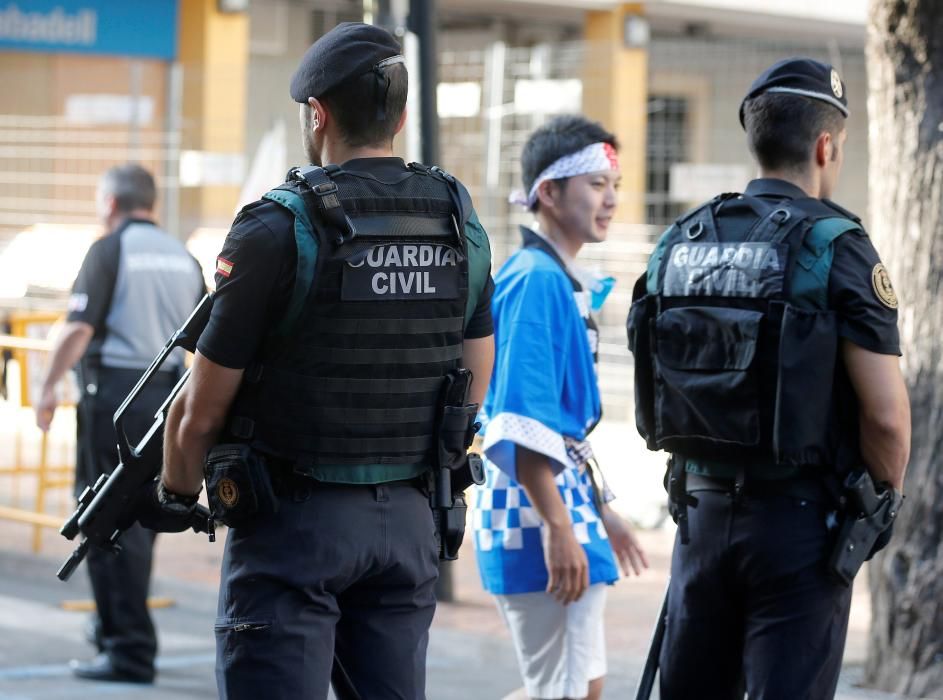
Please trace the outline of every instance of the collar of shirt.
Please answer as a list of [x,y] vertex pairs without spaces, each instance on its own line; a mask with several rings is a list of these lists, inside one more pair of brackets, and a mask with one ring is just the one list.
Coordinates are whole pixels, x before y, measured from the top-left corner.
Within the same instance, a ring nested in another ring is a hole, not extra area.
[[156,223],[152,219],[144,218],[128,217],[119,222],[117,226],[105,235],[114,235],[122,232],[132,224],[144,224],[156,227]]
[[745,195],[760,197],[780,197],[794,199],[801,199],[810,197],[807,193],[795,184],[781,179],[773,178],[759,178],[751,181],[744,192]]
[[579,269],[576,265],[574,259],[545,234],[540,231],[536,223],[531,227],[520,226],[524,237],[525,245],[527,244],[528,233],[536,236],[549,247],[558,258],[565,270],[573,277],[579,278]]
[[358,172],[367,173],[375,177],[381,178],[388,175],[391,176],[401,175],[406,168],[406,165],[402,158],[390,156],[392,157],[375,157],[355,158],[344,162],[341,166],[342,169],[349,172]]

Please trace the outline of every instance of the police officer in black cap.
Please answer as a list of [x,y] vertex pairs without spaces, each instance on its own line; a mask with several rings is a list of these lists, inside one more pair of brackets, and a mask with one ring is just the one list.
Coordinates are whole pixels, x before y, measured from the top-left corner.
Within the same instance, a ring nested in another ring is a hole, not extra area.
[[157,497],[166,508],[190,508],[200,490],[206,453],[208,495],[216,513],[233,525],[227,540],[216,625],[218,686],[221,698],[326,698],[333,665],[347,677],[339,697],[424,699],[426,648],[435,605],[438,550],[426,476],[435,462],[444,385],[463,366],[474,373],[468,404],[480,403],[490,378],[493,350],[489,243],[461,183],[443,171],[393,158],[391,142],[405,120],[407,75],[399,43],[385,30],[364,24],[342,23],[309,48],[291,82],[291,97],[299,103],[304,148],[313,165],[291,171],[289,181],[239,212],[218,259],[214,307],[194,360],[192,377],[170,410],[165,440],[165,462]]
[[845,86],[835,68],[812,59],[792,58],[773,65],[756,80],[740,107],[740,119],[761,174],[742,194],[722,194],[681,218],[662,236],[634,292],[628,327],[636,364],[637,423],[650,448],[671,452],[667,477],[672,513],[679,525],[668,598],[666,633],[660,655],[662,700],[743,698],[744,687],[751,700],[825,699],[834,696],[847,629],[851,589],[830,574],[828,563],[842,516],[837,507],[838,486],[847,471],[865,468],[882,488],[901,490],[910,442],[909,404],[898,361],[897,300],[885,270],[858,218],[828,199],[836,188],[842,164],[848,113]]

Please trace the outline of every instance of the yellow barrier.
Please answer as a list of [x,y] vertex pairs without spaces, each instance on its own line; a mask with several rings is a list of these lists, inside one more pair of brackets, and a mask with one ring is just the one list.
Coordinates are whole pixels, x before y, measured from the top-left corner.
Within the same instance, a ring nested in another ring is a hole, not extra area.
[[[6,430],[12,431],[13,451],[11,463],[0,465],[0,477],[12,478],[11,499],[14,503],[31,500],[32,510],[6,505],[0,506],[0,518],[33,526],[32,550],[36,552],[41,550],[43,528],[59,529],[67,514],[54,515],[47,513],[50,490],[69,489],[67,510],[72,508],[71,489],[74,479],[74,446],[69,457],[58,464],[52,464],[50,458],[50,435],[35,429],[39,439],[38,459],[26,460],[24,434],[24,424],[32,423],[31,400],[43,371],[42,354],[49,352],[53,344],[44,338],[51,327],[61,317],[51,314],[16,314],[10,317],[11,335],[0,335],[0,348],[12,350],[20,372],[19,406],[9,402],[5,412],[13,420],[5,420],[4,438],[11,435]],[[35,480],[35,498],[21,498],[21,482],[25,479]],[[71,402],[66,399],[57,413],[59,421],[68,415]],[[16,401],[11,395],[7,401]]]

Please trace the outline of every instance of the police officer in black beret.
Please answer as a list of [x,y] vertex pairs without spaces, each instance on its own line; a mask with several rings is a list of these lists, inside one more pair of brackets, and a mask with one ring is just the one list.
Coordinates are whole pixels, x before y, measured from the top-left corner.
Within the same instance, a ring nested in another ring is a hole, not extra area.
[[636,364],[637,423],[650,448],[671,452],[667,479],[672,513],[679,525],[668,598],[666,632],[660,655],[662,700],[743,698],[781,700],[832,698],[836,688],[847,628],[852,589],[831,575],[828,564],[843,515],[837,503],[844,474],[865,468],[881,488],[901,490],[910,444],[909,404],[898,361],[897,299],[883,265],[857,217],[831,201],[842,167],[848,112],[845,86],[835,68],[814,60],[794,57],[773,65],[754,82],[740,108],[740,119],[761,174],[740,194],[722,194],[677,220],[661,238],[634,292],[628,327]]
[[493,350],[489,242],[460,183],[445,172],[392,157],[392,139],[404,124],[408,76],[399,44],[386,30],[364,24],[344,23],[327,33],[308,50],[291,82],[290,96],[299,103],[304,150],[313,165],[293,170],[287,182],[239,212],[218,259],[213,313],[198,345],[190,381],[170,409],[165,441],[165,462],[158,494],[162,504],[189,507],[201,489],[206,453],[208,496],[215,512],[233,526],[227,540],[216,625],[218,686],[221,698],[326,698],[332,667],[346,676],[340,697],[424,699],[426,648],[435,605],[438,549],[426,478],[435,461],[444,385],[462,366],[474,372],[468,404],[480,403],[490,378]]

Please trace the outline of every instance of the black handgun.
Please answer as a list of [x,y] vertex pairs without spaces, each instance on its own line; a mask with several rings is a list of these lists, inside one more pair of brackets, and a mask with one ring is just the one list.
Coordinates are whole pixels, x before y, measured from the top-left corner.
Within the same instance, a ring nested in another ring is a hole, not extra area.
[[869,473],[864,471],[850,473],[844,483],[846,504],[845,519],[842,524],[836,544],[829,561],[829,569],[844,585],[850,585],[861,566],[868,558],[879,536],[891,527],[903,501],[903,496],[890,486],[878,492]]
[[[206,294],[183,325],[173,334],[114,414],[114,426],[118,440],[119,464],[109,475],[102,475],[95,484],[86,488],[79,497],[77,509],[60,529],[60,533],[70,541],[80,534],[84,536],[78,547],[58,571],[57,576],[62,581],[67,580],[85,557],[91,545],[114,551],[118,549],[118,541],[123,531],[120,523],[131,521],[131,511],[142,489],[159,474],[162,462],[163,429],[169,407],[185,383],[190,373],[189,368],[176,384],[155,415],[153,424],[135,446],[124,430],[124,416],[143,390],[173,351],[179,346],[193,353],[200,335],[207,324],[212,306],[212,295]],[[191,526],[194,531],[209,533],[212,541],[214,524],[208,510],[200,504],[193,511]]]

